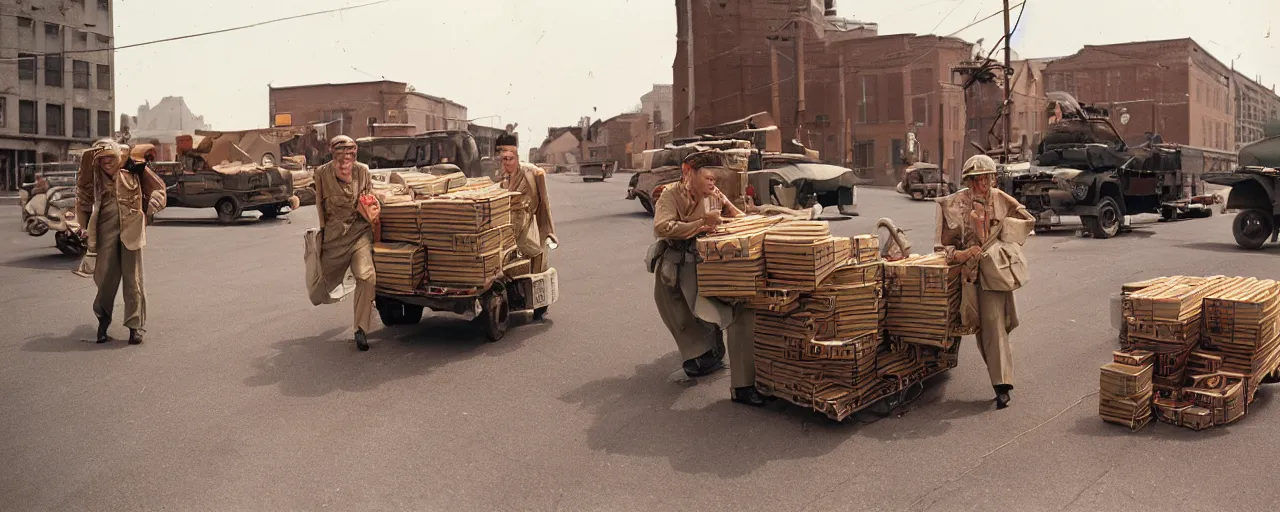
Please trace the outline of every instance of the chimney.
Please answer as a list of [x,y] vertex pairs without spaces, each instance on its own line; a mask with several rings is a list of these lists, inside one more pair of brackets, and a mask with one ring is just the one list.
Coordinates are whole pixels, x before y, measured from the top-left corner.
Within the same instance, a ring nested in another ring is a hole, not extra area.
[[824,5],[825,9],[824,16],[836,16],[837,12],[835,6],[835,0],[824,0]]

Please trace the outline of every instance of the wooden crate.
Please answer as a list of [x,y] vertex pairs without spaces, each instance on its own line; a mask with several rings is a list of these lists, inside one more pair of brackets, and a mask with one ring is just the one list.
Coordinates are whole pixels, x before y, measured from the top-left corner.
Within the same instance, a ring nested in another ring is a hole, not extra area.
[[758,260],[762,259],[764,252],[765,229],[737,234],[730,234],[706,237],[696,239],[696,249],[703,262],[737,261],[746,260]]
[[835,239],[829,236],[818,239],[810,239],[799,237],[777,236],[770,233],[765,240],[765,259],[769,285],[773,287],[795,289],[805,291],[815,289],[837,266]]
[[421,242],[431,251],[462,252],[480,254],[491,252],[505,248],[502,238],[504,229],[500,227],[491,229],[479,234],[463,233],[459,234],[445,233],[423,233]]
[[751,298],[756,296],[758,290],[765,288],[765,261],[759,258],[752,260],[724,260],[699,263],[697,269],[698,294],[707,297],[732,298]]
[[426,252],[423,247],[415,244],[401,243],[375,243],[373,249],[373,257],[376,275],[376,289],[396,294],[412,294],[421,286],[426,274]]
[[414,171],[392,172],[389,177],[389,183],[402,185],[412,190],[414,195],[418,197],[428,197],[442,195],[448,192],[449,178]]
[[383,204],[380,216],[382,241],[412,243],[417,244],[421,242],[421,232],[419,228],[418,203],[410,201],[392,204]]
[[486,286],[493,279],[502,273],[502,250],[495,250],[481,254],[466,252],[434,251],[427,251],[427,276],[430,283],[437,286]]
[[850,263],[839,266],[822,282],[822,286],[860,285],[873,283],[878,284],[882,283],[884,279],[884,265],[882,261],[877,261],[866,263]]
[[801,308],[814,314],[816,338],[829,340],[849,339],[871,334],[878,334],[881,329],[881,322],[884,316],[884,305],[881,299],[882,291],[879,282],[858,285],[826,286],[820,288],[802,300]]
[[879,239],[876,235],[865,234],[867,235],[859,235],[852,238],[852,255],[858,264],[867,264],[881,260],[879,252],[880,248]]
[[502,192],[494,194],[459,197],[448,195],[419,202],[418,222],[420,231],[424,233],[442,233],[447,234],[456,233],[477,234],[511,224],[512,193]]
[[885,330],[890,336],[899,338],[905,342],[937,347],[944,347],[952,337],[973,333],[972,329],[961,325],[960,316],[961,286],[960,265],[948,265],[943,256],[932,254],[923,256],[913,256],[903,260],[884,263]]
[[1233,278],[1221,289],[1206,296],[1204,302],[1201,348],[1204,352],[1222,357],[1223,369],[1259,378],[1275,370],[1280,362],[1280,283],[1272,280],[1261,280],[1254,278]]

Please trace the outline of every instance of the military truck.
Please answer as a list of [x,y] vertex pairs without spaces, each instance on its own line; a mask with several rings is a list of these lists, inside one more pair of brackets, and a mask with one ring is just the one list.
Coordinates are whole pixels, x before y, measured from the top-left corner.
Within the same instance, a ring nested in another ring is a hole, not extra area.
[[411,136],[367,137],[357,140],[358,147],[357,160],[375,169],[419,167],[424,168],[441,168],[439,166],[450,166],[457,167],[452,172],[462,171],[468,178],[485,177],[496,180],[498,166],[487,166],[480,156],[475,137],[466,130],[445,130],[428,132]]
[[1109,111],[1078,103],[1069,93],[1053,92],[1047,96],[1056,110],[1048,133],[1041,142],[1028,169],[1001,173],[999,186],[1013,195],[1038,219],[1037,228],[1044,229],[1058,223],[1061,216],[1078,215],[1086,231],[1094,238],[1110,238],[1119,234],[1127,216],[1146,213],[1160,214],[1169,221],[1181,216],[1206,216],[1212,213],[1203,197],[1194,197],[1193,192],[1202,190],[1199,174],[1184,172],[1182,165],[1184,147],[1151,140],[1134,147],[1127,145],[1109,120]]

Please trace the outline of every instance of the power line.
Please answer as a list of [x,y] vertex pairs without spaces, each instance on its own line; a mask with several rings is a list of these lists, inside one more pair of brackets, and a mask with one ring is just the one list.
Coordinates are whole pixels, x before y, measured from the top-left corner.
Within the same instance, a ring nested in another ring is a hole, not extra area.
[[[999,15],[1003,14],[1005,12],[1002,10],[997,12],[983,18],[975,21],[956,31],[944,37],[952,37],[974,26],[992,18]],[[1014,7],[1025,6],[1025,1],[1018,4],[1011,6],[1010,8]]]
[[395,1],[396,0],[379,0],[368,3],[343,7],[280,18],[234,27],[149,41],[102,49],[82,50],[74,50],[33,54],[22,57],[6,58],[0,58],[0,61],[13,61],[38,58],[48,55],[60,55],[90,53],[106,51],[113,51],[187,39],[230,32],[303,18],[357,9]]
[[955,7],[944,16],[930,32],[931,33],[935,33],[937,30],[950,16],[952,14],[968,0],[960,0]]

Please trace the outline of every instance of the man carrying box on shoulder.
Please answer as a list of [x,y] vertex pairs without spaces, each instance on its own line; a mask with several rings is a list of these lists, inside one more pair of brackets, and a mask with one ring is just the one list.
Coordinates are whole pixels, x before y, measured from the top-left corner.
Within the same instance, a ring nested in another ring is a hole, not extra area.
[[715,176],[710,167],[722,165],[719,152],[704,151],[690,155],[683,161],[683,181],[666,188],[655,206],[654,233],[658,241],[650,248],[647,260],[649,271],[655,273],[655,302],[663,321],[674,337],[683,359],[683,370],[691,377],[703,376],[722,369],[726,343],[721,339],[721,331],[726,334],[731,365],[732,401],[754,406],[765,405],[764,399],[755,388],[754,348],[753,343],[754,311],[742,305],[731,305],[715,299],[699,296],[697,290],[697,256],[693,242],[694,237],[712,232],[724,217],[740,217],[744,215],[715,187]]

